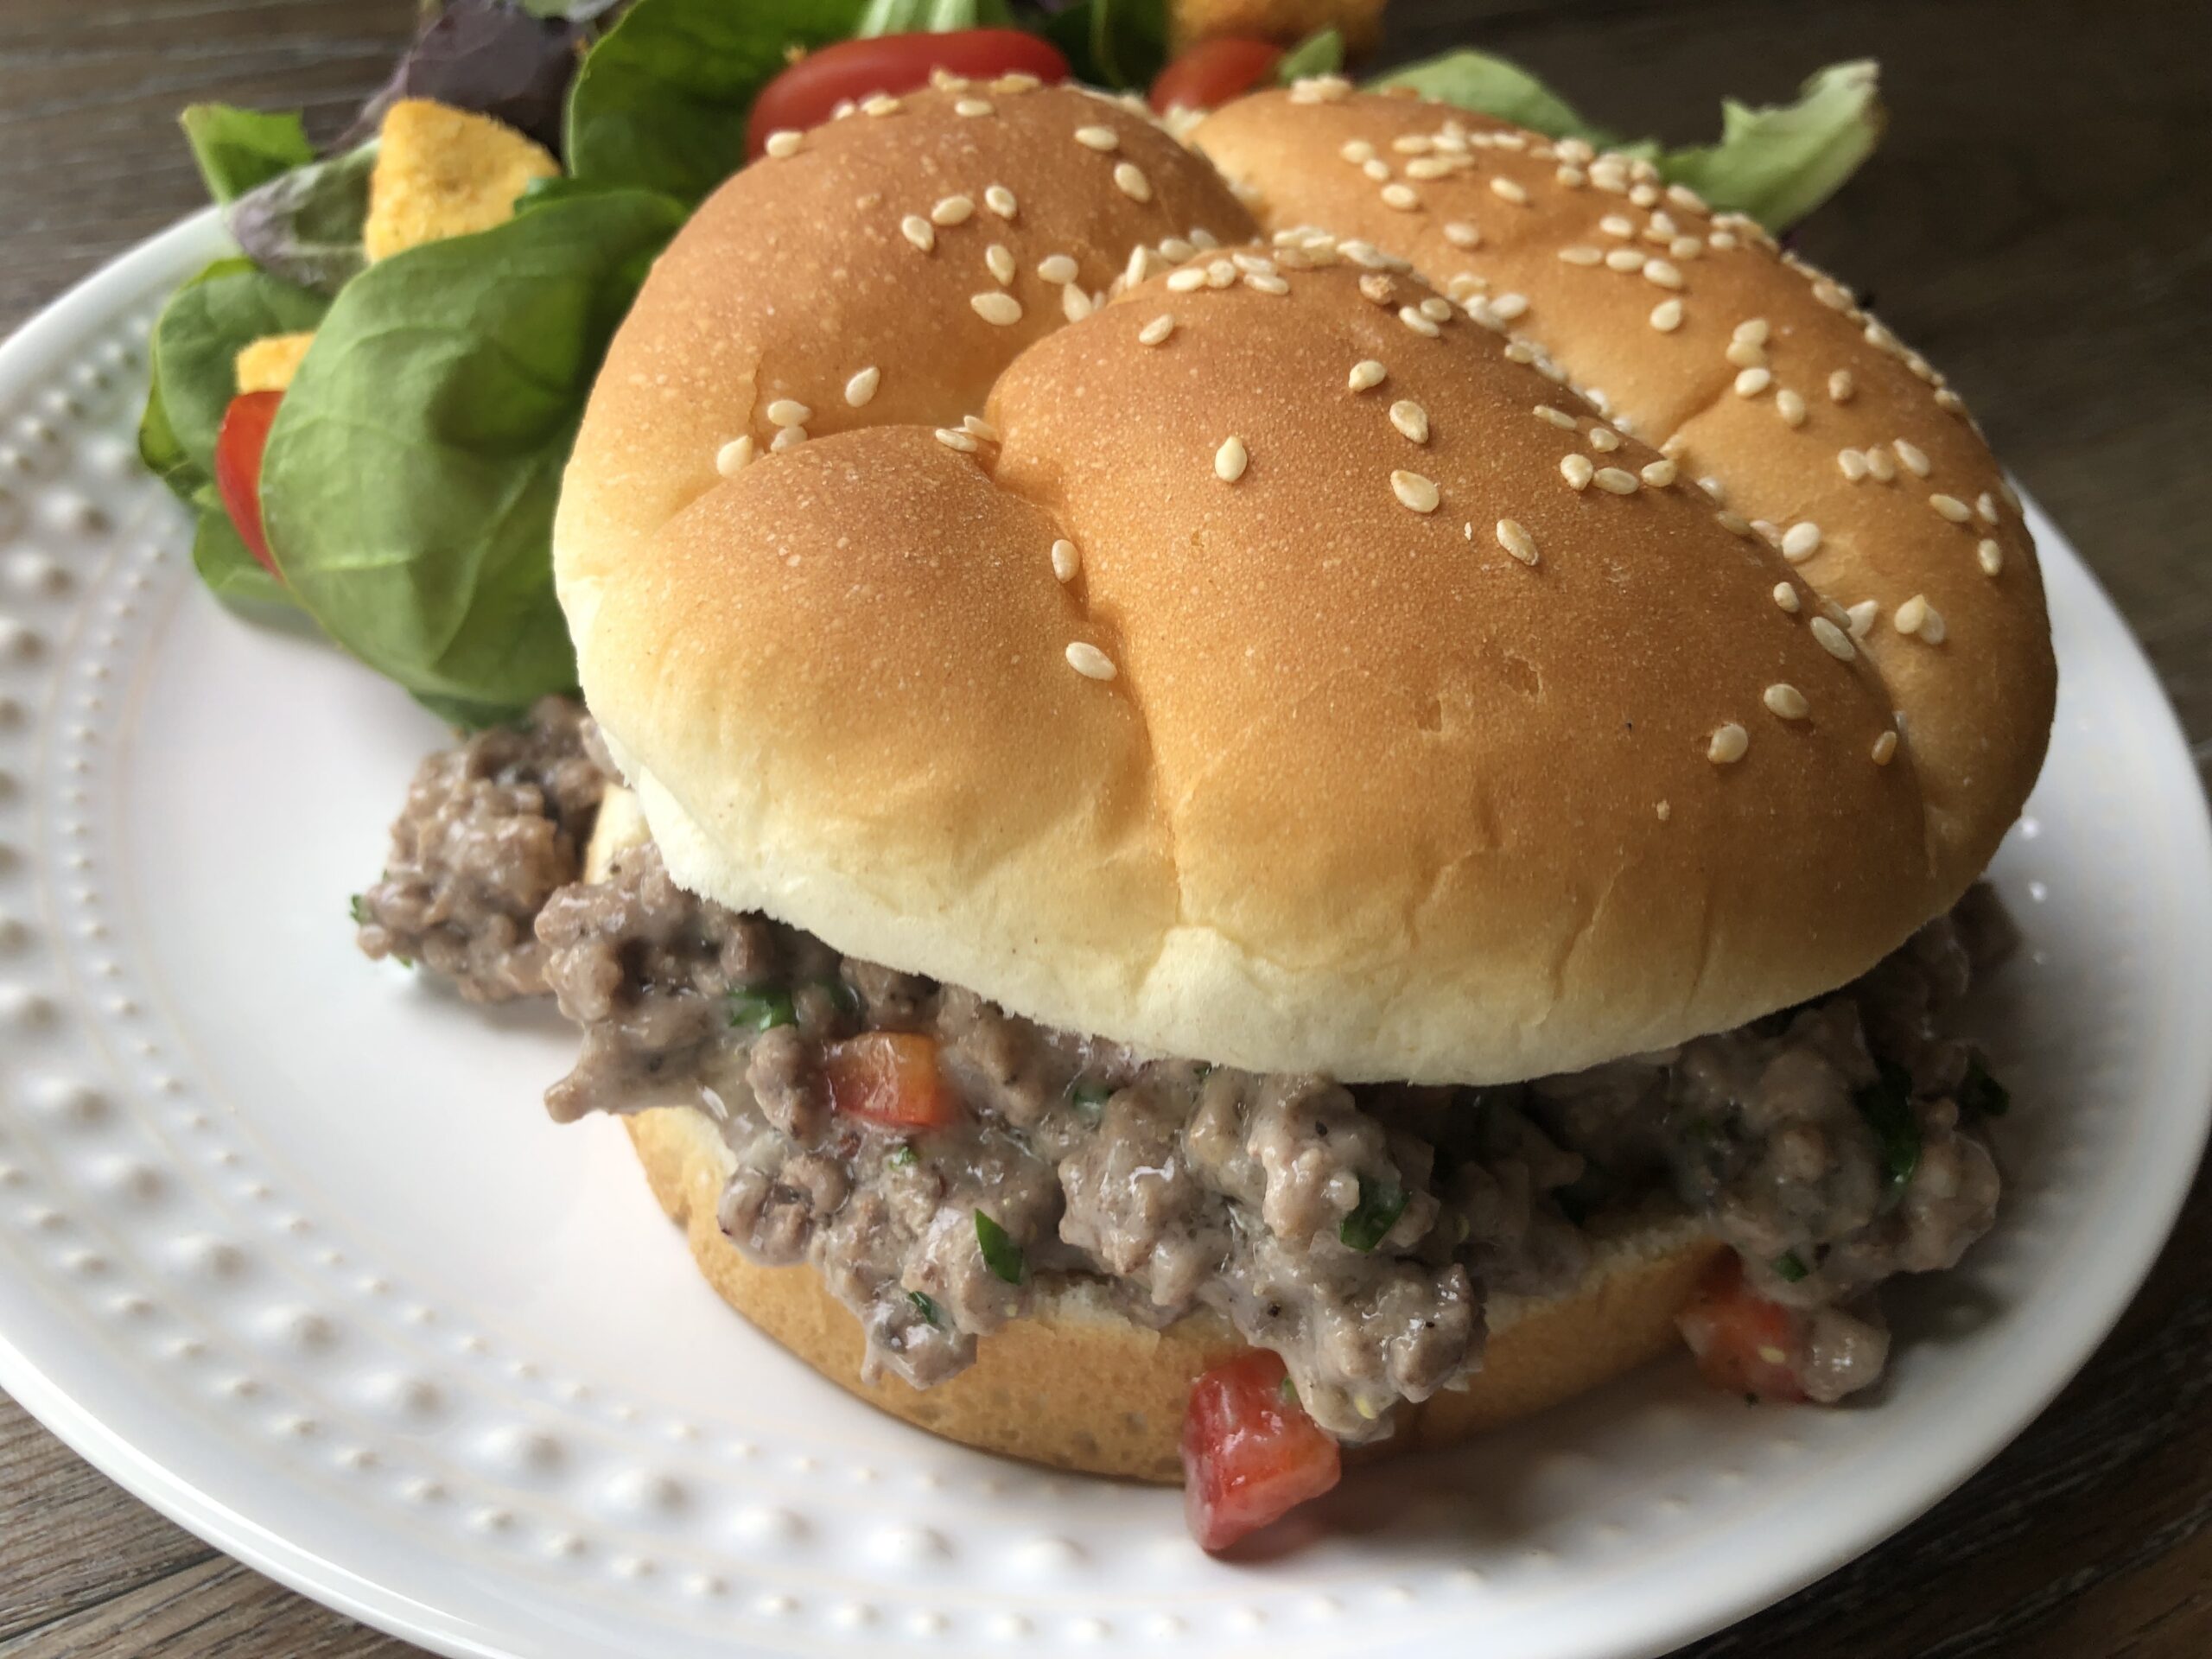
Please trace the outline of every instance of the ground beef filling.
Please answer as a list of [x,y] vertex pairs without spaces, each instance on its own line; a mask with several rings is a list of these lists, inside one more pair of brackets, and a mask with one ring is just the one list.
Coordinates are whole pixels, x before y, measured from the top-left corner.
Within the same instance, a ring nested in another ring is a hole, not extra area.
[[546,991],[542,952],[532,928],[539,909],[557,889],[577,880],[596,810],[613,768],[597,749],[592,725],[582,705],[570,698],[543,698],[520,725],[490,728],[423,761],[410,785],[404,807],[391,828],[391,854],[382,877],[353,900],[359,947],[371,957],[417,963],[446,977],[470,1001],[493,1002]]
[[[1941,1025],[1964,991],[1987,919],[1980,899],[1934,924],[1853,986],[1822,1000],[1668,1052],[1504,1089],[1344,1086],[1317,1075],[1262,1075],[1154,1057],[1015,1018],[969,991],[840,956],[807,934],[702,900],[677,888],[651,843],[621,854],[606,881],[556,893],[537,921],[547,982],[584,1033],[580,1064],[548,1094],[556,1117],[675,1104],[703,1107],[720,1122],[738,1163],[719,1215],[725,1233],[755,1261],[811,1263],[867,1331],[868,1368],[927,1387],[970,1363],[976,1338],[1024,1313],[1039,1287],[1072,1274],[1105,1282],[1132,1315],[1159,1323],[1206,1307],[1285,1359],[1301,1402],[1322,1425],[1349,1441],[1386,1433],[1392,1407],[1462,1382],[1479,1367],[1488,1297],[1561,1292],[1578,1281],[1604,1223],[1669,1193],[1743,1255],[1758,1291],[1809,1313],[1801,1371],[1815,1398],[1836,1399],[1879,1376],[1888,1341],[1872,1293],[1889,1275],[1949,1267],[1993,1220],[1998,1173],[1965,1098],[1979,1061]],[[950,1125],[917,1133],[887,1128],[832,1110],[826,1076],[842,1043],[882,1030],[927,1036],[960,1108]],[[978,1230],[980,1211],[1020,1253],[1017,1283],[995,1269]]]

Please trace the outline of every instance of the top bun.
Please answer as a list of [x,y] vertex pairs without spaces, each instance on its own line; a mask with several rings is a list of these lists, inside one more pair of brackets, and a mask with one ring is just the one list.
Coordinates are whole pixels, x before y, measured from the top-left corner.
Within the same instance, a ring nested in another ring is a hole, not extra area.
[[[609,354],[565,487],[556,559],[587,693],[677,880],[726,905],[770,912],[849,953],[956,982],[1046,1023],[1255,1070],[1320,1070],[1349,1080],[1492,1081],[1572,1068],[1721,1027],[1833,987],[1874,962],[1956,893],[1916,728],[1897,742],[1898,690],[1852,642],[1847,619],[1757,534],[1558,384],[1564,372],[1472,321],[1382,252],[1312,236],[1272,253],[1193,251],[1191,227],[1233,235],[1243,210],[1141,118],[1075,92],[1027,92],[963,118],[950,92],[907,99],[893,118],[839,122],[727,185],[664,257]],[[1168,245],[1107,304],[1049,334],[1039,262],[1065,248],[1093,271],[1121,266],[1113,236]],[[926,254],[897,238],[899,216],[1020,168],[1015,218],[944,228]],[[772,398],[807,404],[815,437],[717,477],[713,457],[733,436],[772,432]],[[2037,604],[2032,559],[2012,518],[2004,580],[1986,588]],[[969,293],[1011,295],[1020,318],[979,335]],[[838,390],[865,360],[882,369],[876,401],[850,409]],[[1736,442],[1772,446],[1790,431],[1770,410]],[[992,239],[1013,253],[1011,283],[986,269]],[[759,253],[763,222],[779,227],[781,257]],[[1931,570],[1956,550],[1923,536]],[[1777,294],[1802,282],[1766,260]]]

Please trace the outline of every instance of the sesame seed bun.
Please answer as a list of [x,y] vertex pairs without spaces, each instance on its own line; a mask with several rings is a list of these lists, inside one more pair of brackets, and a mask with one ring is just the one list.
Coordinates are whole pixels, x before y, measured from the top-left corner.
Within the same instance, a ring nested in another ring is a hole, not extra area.
[[[624,1120],[655,1198],[684,1232],[697,1267],[726,1302],[784,1348],[849,1392],[903,1421],[969,1446],[1059,1468],[1173,1484],[1182,1479],[1178,1446],[1188,1389],[1199,1374],[1247,1349],[1225,1319],[1204,1313],[1157,1331],[1128,1319],[1093,1282],[1068,1280],[1038,1286],[1032,1313],[981,1339],[971,1368],[925,1391],[894,1378],[862,1382],[862,1330],[810,1266],[766,1267],[747,1261],[721,1230],[715,1217],[734,1160],[718,1128],[702,1111],[678,1107],[651,1109]],[[1578,1395],[1672,1349],[1677,1340],[1674,1321],[1704,1268],[1724,1248],[1678,1214],[1654,1213],[1629,1220],[1599,1238],[1590,1268],[1572,1294],[1544,1300],[1500,1296],[1489,1303],[1484,1364],[1466,1386],[1401,1408],[1392,1437],[1374,1448],[1377,1454],[1453,1443]],[[603,877],[613,854],[645,833],[631,797],[613,791],[588,853],[587,876]]]
[[[1873,347],[1847,358],[1866,389],[1797,428],[1721,383],[1680,402],[1690,466],[1729,474],[1751,512],[1783,494],[1827,518],[1821,550],[1801,568],[1692,484],[1681,467],[1577,400],[1561,368],[1487,307],[1470,316],[1365,245],[1198,253],[1056,330],[1040,322],[1031,271],[1055,249],[1110,271],[1128,242],[1242,213],[1193,158],[1121,106],[1060,91],[1025,93],[971,119],[935,93],[809,134],[798,153],[739,175],[677,239],[625,324],[593,398],[565,490],[556,556],[586,692],[681,883],[810,930],[842,951],[963,985],[1040,1022],[1256,1071],[1478,1084],[1569,1070],[1735,1025],[1850,979],[1958,895],[2031,780],[2048,720],[2050,670],[2033,558],[2015,512],[2001,512],[2002,575],[1983,575],[1969,534],[1894,486],[1828,485],[1803,448],[1916,423],[1936,486],[1999,486],[1980,445],[1908,372]],[[1726,316],[1771,315],[1775,362],[1788,374],[1807,332],[1849,325],[1767,253],[1697,260],[1681,296]],[[959,226],[922,254],[892,227],[929,198],[1018,175],[1020,213],[1002,230]],[[1638,314],[1571,343],[1618,356],[1621,407],[1648,397],[1630,353],[1675,347]],[[810,441],[717,474],[715,455],[796,417],[782,399],[812,411]],[[1535,319],[1574,312],[1537,283],[1570,268],[1548,243],[1513,267]],[[1945,614],[1948,643],[1897,634],[1886,607],[1917,591]],[[1808,575],[1886,608],[1864,651]],[[1285,124],[1360,116],[1367,100],[1314,109],[1262,99]],[[986,233],[1014,248],[1020,277],[1002,289],[986,274]],[[979,321],[969,288],[1022,304],[1012,327]],[[862,408],[836,395],[863,359],[883,372]],[[1137,203],[1111,170],[1135,157],[1151,192]]]
[[[1784,253],[1750,220],[1710,214],[1695,198],[1624,163],[1597,163],[1586,147],[1554,146],[1496,121],[1421,99],[1345,92],[1326,82],[1241,99],[1201,122],[1190,141],[1224,169],[1270,230],[1306,224],[1373,240],[1459,298],[1497,308],[1514,333],[1541,347],[1590,396],[1654,443],[1668,443],[1688,478],[1716,480],[1729,510],[1770,526],[1805,582],[1844,607],[1872,606],[1862,643],[1899,711],[1926,808],[1936,906],[1947,906],[1982,871],[2032,787],[2047,745],[2056,677],[2031,539],[1999,467],[1942,376],[1853,302],[1847,289]],[[1469,143],[1435,148],[1454,127]]]

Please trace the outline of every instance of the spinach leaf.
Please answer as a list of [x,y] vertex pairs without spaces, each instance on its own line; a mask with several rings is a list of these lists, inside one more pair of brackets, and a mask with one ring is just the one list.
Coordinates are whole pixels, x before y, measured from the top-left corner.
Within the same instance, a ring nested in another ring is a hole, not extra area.
[[1856,1091],[1855,1103],[1875,1135],[1885,1173],[1885,1206],[1895,1205],[1918,1167],[1923,1143],[1920,1125],[1912,1107],[1910,1075],[1891,1062],[1878,1061],[1880,1081]]
[[944,1321],[941,1311],[932,1298],[921,1292],[910,1290],[906,1294],[909,1300],[915,1311],[926,1323],[934,1327],[943,1328]]
[[173,487],[188,497],[213,478],[213,448],[221,419],[236,391],[234,360],[238,352],[257,338],[315,328],[327,307],[324,298],[257,270],[246,258],[231,257],[209,265],[174,295],[156,321],[152,338],[153,382],[149,406],[141,425],[141,452]]
[[1770,1264],[1775,1274],[1785,1282],[1794,1283],[1801,1281],[1808,1276],[1809,1269],[1796,1252],[1791,1250],[1777,1256]]
[[862,16],[862,0],[639,0],[588,54],[567,101],[566,152],[570,175],[587,182],[645,188],[694,206],[744,162],[747,118],[759,91],[785,67],[790,49],[820,47],[849,36]]
[[1339,1241],[1349,1248],[1364,1253],[1376,1249],[1402,1214],[1410,1198],[1405,1188],[1393,1181],[1371,1179],[1364,1174],[1359,1178],[1358,1204],[1339,1225]]
[[733,987],[725,993],[729,1027],[763,1033],[776,1027],[797,1024],[797,1018],[790,992],[771,986],[757,989]]
[[1886,118],[1878,94],[1878,65],[1869,60],[1829,66],[1807,79],[1795,104],[1758,109],[1725,99],[1722,139],[1716,144],[1671,152],[1659,164],[1668,180],[1687,184],[1715,207],[1745,213],[1777,232],[1806,216],[1836,191],[1865,161],[1878,144]]
[[559,155],[565,97],[576,74],[593,17],[612,9],[613,0],[446,0],[433,6],[388,80],[364,105],[339,145],[343,148],[374,137],[389,106],[404,98],[425,98],[500,120]]
[[258,267],[283,280],[330,296],[366,265],[362,232],[368,211],[370,179],[378,153],[373,138],[353,149],[286,172],[236,199],[224,215],[233,239]]
[[899,33],[941,33],[983,27],[1009,27],[1014,22],[1007,0],[870,0],[852,33],[855,37],[872,37]]
[[423,245],[370,265],[334,301],[278,413],[264,457],[262,493],[267,532],[294,594],[336,642],[452,720],[479,724],[575,684],[573,654],[553,589],[549,538],[560,478],[598,365],[651,260],[681,221],[675,204],[643,192],[609,192],[553,202],[481,232]]
[[1018,1285],[1021,1282],[1026,1267],[1025,1253],[1000,1224],[980,1208],[973,1211],[979,1248],[988,1270],[1007,1283]]
[[284,586],[267,571],[245,548],[212,485],[207,485],[194,498],[198,512],[192,555],[194,568],[207,588],[227,606],[295,607],[296,602]]
[[1338,29],[1332,27],[1311,35],[1285,54],[1277,64],[1274,78],[1276,84],[1287,86],[1300,79],[1338,73],[1343,67],[1344,54],[1343,38]]
[[1118,90],[1144,90],[1167,61],[1167,0],[1081,0],[1042,20],[1042,33],[1067,56],[1076,79]]
[[1529,72],[1505,60],[1470,49],[1460,49],[1387,73],[1369,83],[1375,87],[1408,86],[1422,96],[1518,124],[1553,137],[1580,137],[1602,149],[1614,145],[1613,136],[1591,122]]
[[179,118],[194,156],[212,197],[223,204],[289,169],[313,161],[315,156],[297,111],[275,115],[222,104],[207,103],[188,105]]

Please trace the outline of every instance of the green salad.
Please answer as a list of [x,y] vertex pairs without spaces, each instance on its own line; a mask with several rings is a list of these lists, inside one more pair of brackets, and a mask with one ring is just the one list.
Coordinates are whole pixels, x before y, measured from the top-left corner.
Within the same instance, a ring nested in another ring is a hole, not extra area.
[[[1076,79],[1133,94],[1169,83],[1167,0],[445,0],[349,131],[318,149],[297,116],[201,104],[184,111],[182,130],[238,249],[190,277],[155,326],[143,459],[195,513],[194,565],[217,598],[245,609],[297,607],[334,641],[454,725],[480,727],[575,684],[575,660],[554,590],[550,537],[563,467],[601,359],[654,259],[694,207],[756,149],[762,92],[841,42],[997,29],[1031,35]],[[1371,81],[1649,158],[1666,177],[1780,231],[1827,199],[1873,149],[1882,124],[1874,65],[1847,63],[1816,73],[1794,104],[1761,110],[1728,103],[1718,142],[1676,149],[1606,132],[1514,64],[1468,49],[1383,72]],[[1333,30],[1282,48],[1243,43],[1270,80],[1343,71],[1344,53]]]

